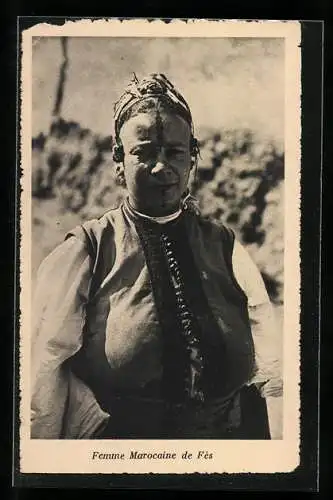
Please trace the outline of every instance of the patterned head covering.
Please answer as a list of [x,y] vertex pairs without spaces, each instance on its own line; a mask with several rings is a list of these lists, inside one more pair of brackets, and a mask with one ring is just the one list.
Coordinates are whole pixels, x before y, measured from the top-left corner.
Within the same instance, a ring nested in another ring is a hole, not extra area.
[[132,80],[120,98],[115,104],[114,109],[115,133],[117,139],[122,123],[122,118],[127,111],[136,103],[145,99],[153,97],[161,97],[168,101],[189,124],[193,133],[193,126],[192,117],[189,106],[181,94],[177,91],[172,83],[167,79],[165,75],[158,73],[154,73],[149,75],[141,80],[138,80],[135,74]]

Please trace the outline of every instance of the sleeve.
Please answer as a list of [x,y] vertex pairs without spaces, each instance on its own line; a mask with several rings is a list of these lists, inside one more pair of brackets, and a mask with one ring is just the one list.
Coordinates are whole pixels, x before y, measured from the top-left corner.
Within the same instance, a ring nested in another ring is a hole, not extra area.
[[[76,353],[82,345],[82,334],[85,321],[85,306],[87,302],[91,280],[90,259],[83,242],[75,237],[70,237],[53,251],[42,263],[38,271],[33,298],[33,321],[31,351],[31,438],[58,439],[62,436],[64,425],[74,438],[87,431],[80,429],[81,422],[87,422],[90,427],[98,426],[105,416],[96,412],[99,408],[91,391],[69,371],[64,362]],[[76,423],[72,420],[65,425],[63,417],[70,412]]]
[[266,397],[271,396],[282,396],[282,350],[281,333],[277,327],[277,322],[274,309],[271,303],[268,295],[260,272],[248,253],[242,245],[236,240],[234,246],[232,261],[233,269],[235,277],[238,283],[248,297],[248,312],[255,349],[255,362],[256,366],[254,376],[250,383],[257,383],[261,388],[262,395]]

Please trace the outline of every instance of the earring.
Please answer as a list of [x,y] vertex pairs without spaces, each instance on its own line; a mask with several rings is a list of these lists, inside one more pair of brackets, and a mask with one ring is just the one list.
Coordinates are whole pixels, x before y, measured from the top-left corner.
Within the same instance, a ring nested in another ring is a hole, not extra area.
[[181,206],[183,210],[189,210],[193,212],[197,215],[200,215],[200,211],[199,202],[190,192],[189,188],[187,188],[183,194],[181,200]]

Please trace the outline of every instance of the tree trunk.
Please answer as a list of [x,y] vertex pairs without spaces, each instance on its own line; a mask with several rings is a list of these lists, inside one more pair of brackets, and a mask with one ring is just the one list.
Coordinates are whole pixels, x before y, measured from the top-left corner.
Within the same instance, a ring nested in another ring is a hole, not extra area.
[[56,98],[52,114],[53,118],[57,118],[61,115],[61,110],[64,94],[64,89],[67,77],[68,59],[68,37],[61,37],[62,57],[62,61],[59,72],[59,76],[57,88],[56,93]]

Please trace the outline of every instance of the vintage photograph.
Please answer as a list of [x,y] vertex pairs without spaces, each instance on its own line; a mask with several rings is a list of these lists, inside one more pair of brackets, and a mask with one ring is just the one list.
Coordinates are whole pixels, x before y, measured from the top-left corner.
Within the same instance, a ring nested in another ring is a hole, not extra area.
[[[25,380],[21,411],[21,439],[31,450],[56,445],[58,455],[67,442],[88,445],[86,455],[95,473],[99,464],[116,464],[144,459],[149,473],[155,461],[172,462],[168,445],[181,444],[176,459],[193,445],[207,465],[216,455],[209,446],[244,446],[248,440],[256,447],[287,443],[292,457],[297,457],[298,363],[295,355],[289,376],[290,355],[298,349],[297,269],[298,171],[299,67],[294,63],[294,80],[288,71],[291,46],[297,56],[298,23],[255,23],[249,31],[250,23],[213,23],[219,36],[200,35],[200,30],[181,34],[165,24],[165,33],[152,23],[146,35],[128,25],[128,35],[120,35],[127,25],[104,22],[105,34],[98,23],[71,22],[61,27],[37,26],[28,31],[23,51],[22,164],[22,269],[21,378]],[[286,314],[296,329],[286,331]],[[296,274],[287,284],[286,267]],[[293,242],[285,237],[295,232]],[[201,467],[192,461],[195,472]]]

